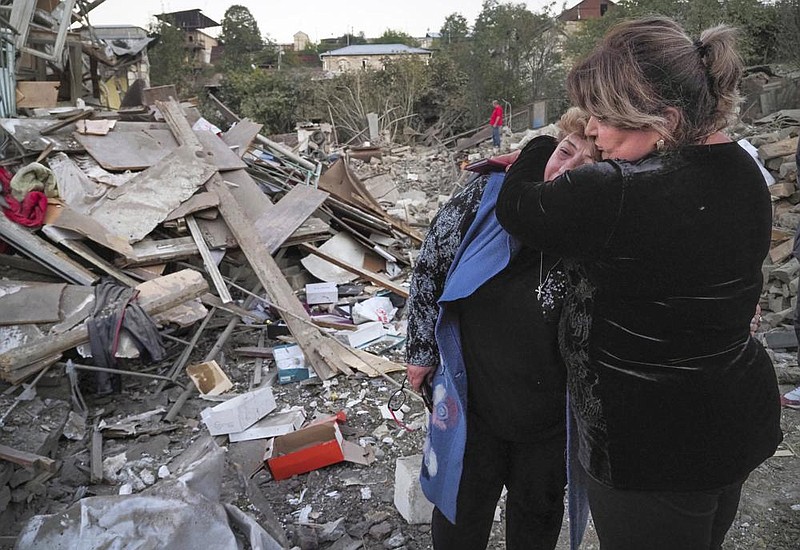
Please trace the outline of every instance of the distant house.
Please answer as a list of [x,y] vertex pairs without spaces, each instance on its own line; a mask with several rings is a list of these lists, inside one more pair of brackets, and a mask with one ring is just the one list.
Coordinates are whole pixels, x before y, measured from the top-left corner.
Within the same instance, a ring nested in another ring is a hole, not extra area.
[[608,10],[616,6],[615,3],[609,0],[583,0],[571,8],[566,10],[559,15],[558,19],[566,24],[567,30],[568,34],[577,27],[581,21],[600,18],[605,15]]
[[302,51],[307,49],[310,44],[310,39],[308,35],[301,31],[299,31],[293,35],[293,41],[294,51]]
[[327,72],[336,73],[365,69],[383,70],[387,61],[405,58],[417,58],[423,60],[427,64],[432,55],[431,51],[426,49],[410,47],[403,44],[368,44],[364,45],[354,45],[325,52],[319,56],[323,64],[323,70]]
[[100,61],[97,67],[98,80],[98,91],[102,104],[114,109],[120,109],[122,99],[129,87],[137,80],[143,80],[149,87],[150,79],[150,65],[147,47],[157,39],[148,35],[147,31],[139,27],[127,25],[95,25],[90,29],[81,29],[81,38],[88,43],[98,39],[105,47],[94,50],[92,57]]
[[201,29],[221,26],[203,14],[200,9],[193,9],[162,14],[155,16],[160,20],[175,26],[183,31],[185,35],[187,48],[191,62],[202,65],[212,63],[212,52],[219,44],[217,39],[205,33]]
[[437,32],[427,32],[424,38],[418,39],[422,48],[429,49],[433,47],[435,43],[441,40],[441,33]]

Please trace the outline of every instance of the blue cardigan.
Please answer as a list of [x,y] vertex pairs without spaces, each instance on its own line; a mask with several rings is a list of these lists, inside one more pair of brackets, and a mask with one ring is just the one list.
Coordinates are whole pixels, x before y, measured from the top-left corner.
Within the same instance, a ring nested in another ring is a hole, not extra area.
[[[495,205],[506,174],[496,173],[489,176],[476,217],[466,234],[447,275],[444,290],[439,300],[440,312],[436,327],[436,338],[440,354],[440,365],[433,377],[433,408],[428,433],[423,450],[424,456],[420,479],[423,491],[451,523],[455,523],[458,491],[463,467],[463,459],[466,440],[467,386],[466,371],[462,355],[459,320],[449,306],[452,302],[467,297],[505,268],[520,248],[521,244],[500,226],[495,215]],[[581,473],[570,466],[567,473],[570,483],[568,512],[570,519],[572,549],[578,548],[583,535],[588,517],[588,503],[576,476]],[[571,432],[568,424],[568,440]]]

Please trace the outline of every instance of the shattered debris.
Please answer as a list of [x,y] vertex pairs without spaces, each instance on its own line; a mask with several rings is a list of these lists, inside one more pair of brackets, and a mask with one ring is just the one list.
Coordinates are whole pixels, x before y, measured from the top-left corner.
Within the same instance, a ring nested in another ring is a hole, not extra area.
[[[82,34],[65,30],[32,57],[59,60],[48,65],[69,89],[34,80],[33,64],[19,86],[27,103],[0,104],[0,127],[4,133],[0,241],[0,541],[23,548],[52,548],[55,532],[79,546],[100,517],[122,537],[140,536],[126,531],[125,517],[159,511],[175,529],[158,531],[158,545],[190,546],[198,531],[179,527],[187,521],[204,521],[203,544],[221,548],[430,548],[429,504],[415,484],[427,417],[423,403],[411,394],[398,411],[388,410],[389,397],[401,389],[409,276],[425,231],[440,206],[466,182],[463,164],[492,154],[482,132],[434,146],[434,135],[417,145],[339,146],[329,124],[299,123],[295,147],[261,134],[262,125],[238,117],[211,95],[231,124],[219,129],[204,120],[194,102],[178,102],[174,86],[151,88],[144,79],[127,88],[127,70],[147,65],[147,37],[129,36],[124,44],[89,27]],[[798,291],[799,262],[789,258],[794,230],[800,219],[800,192],[795,187],[794,150],[800,130],[800,111],[779,111],[735,130],[754,147],[770,178],[775,211],[772,249],[765,263],[762,333],[784,382],[800,383],[791,318]],[[12,21],[32,21],[34,2],[13,2]],[[56,29],[77,2],[50,2]],[[535,133],[555,133],[550,127],[509,138],[519,148]],[[103,307],[104,288],[121,288],[111,306]],[[23,52],[27,42],[19,35],[12,46]],[[79,72],[61,61],[81,59]],[[106,338],[91,338],[99,323]]]

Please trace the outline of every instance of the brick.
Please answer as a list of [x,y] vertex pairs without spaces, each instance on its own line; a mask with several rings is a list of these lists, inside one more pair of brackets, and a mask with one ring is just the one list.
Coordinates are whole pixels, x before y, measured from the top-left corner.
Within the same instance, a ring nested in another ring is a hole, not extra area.
[[798,143],[798,138],[792,138],[773,143],[769,143],[761,146],[758,150],[760,158],[765,161],[773,158],[786,156],[792,154],[796,151]]
[[422,454],[398,458],[396,462],[394,504],[401,516],[410,524],[426,524],[430,522],[433,509],[433,504],[429,502],[423,493],[419,481],[419,477],[422,461]]

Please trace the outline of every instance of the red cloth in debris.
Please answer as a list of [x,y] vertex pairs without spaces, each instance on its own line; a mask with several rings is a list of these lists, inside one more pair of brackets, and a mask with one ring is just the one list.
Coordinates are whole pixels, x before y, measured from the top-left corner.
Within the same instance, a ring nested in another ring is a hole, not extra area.
[[3,208],[3,213],[11,220],[18,224],[28,227],[38,227],[43,224],[47,207],[47,197],[43,192],[37,191],[32,191],[27,194],[21,203],[14,198],[10,191],[10,183],[13,175],[4,167],[0,167],[0,183],[2,183],[3,197],[9,208]]

